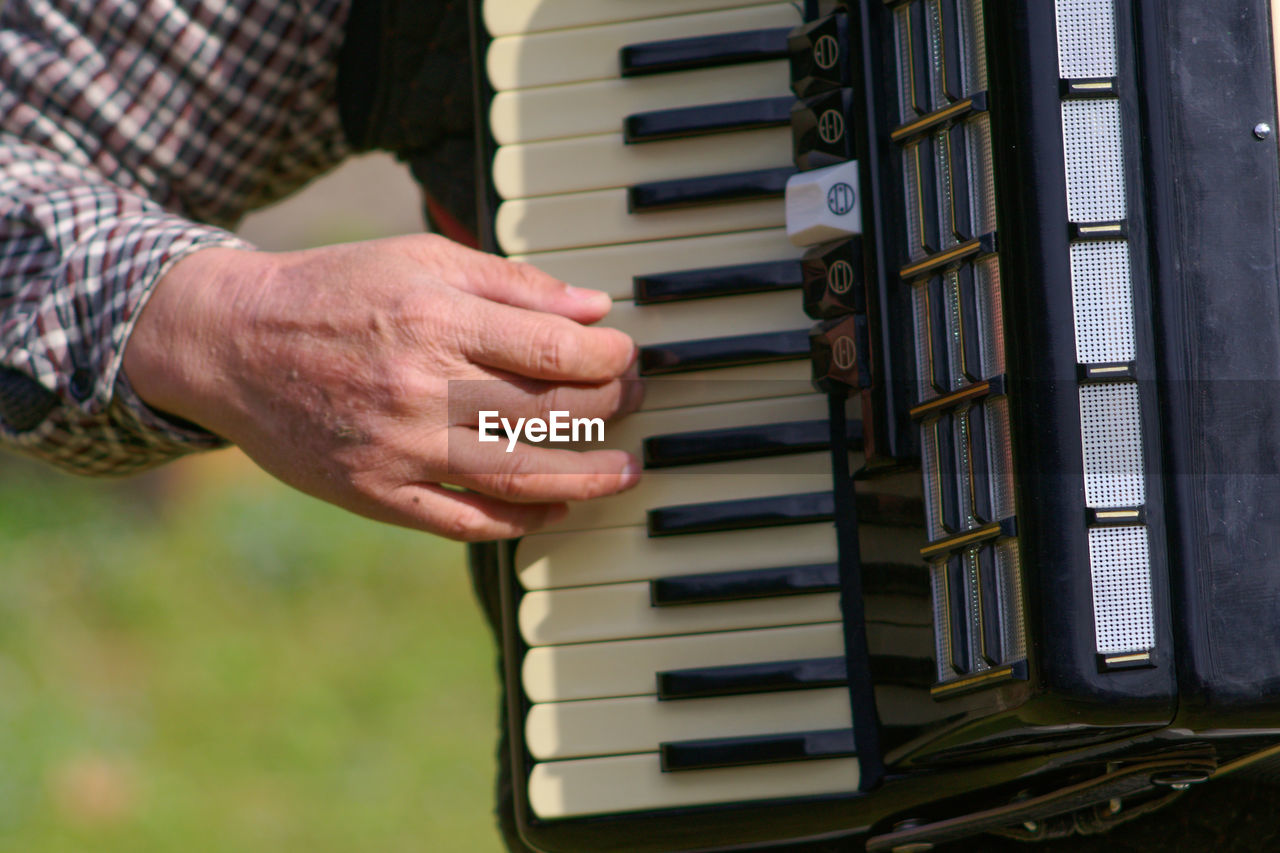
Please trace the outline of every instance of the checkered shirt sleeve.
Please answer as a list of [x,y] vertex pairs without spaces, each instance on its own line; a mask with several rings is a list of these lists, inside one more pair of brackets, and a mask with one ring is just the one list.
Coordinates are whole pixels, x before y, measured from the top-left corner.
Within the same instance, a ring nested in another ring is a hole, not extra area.
[[0,416],[0,444],[79,473],[102,475],[134,472],[222,441],[203,430],[149,409],[132,390],[120,367],[130,332],[155,285],[178,260],[205,246],[250,247],[227,232],[246,212],[281,197],[339,162],[348,152],[335,107],[336,62],[348,0],[10,0],[0,0],[0,379],[0,394],[17,391],[44,400],[34,417],[15,424]]

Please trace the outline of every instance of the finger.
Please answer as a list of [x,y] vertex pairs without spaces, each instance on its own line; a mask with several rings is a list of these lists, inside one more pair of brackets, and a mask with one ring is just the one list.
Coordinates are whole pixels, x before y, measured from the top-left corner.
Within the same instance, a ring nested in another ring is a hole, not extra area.
[[529,378],[572,383],[603,383],[622,375],[636,359],[636,346],[629,336],[615,329],[584,326],[560,316],[477,300],[477,304],[464,305],[469,322],[463,333],[467,339],[462,342],[463,354],[477,363]]
[[519,537],[535,531],[564,517],[569,508],[563,503],[514,503],[480,494],[455,490],[433,483],[405,484],[395,491],[383,510],[388,515],[380,520],[418,529],[458,541],[475,542]]
[[512,261],[490,254],[459,247],[457,251],[464,253],[460,267],[466,273],[457,280],[458,287],[477,296],[515,307],[561,315],[581,323],[594,323],[607,314],[612,304],[611,298],[604,291],[572,286],[526,263]]
[[522,502],[579,501],[615,494],[631,488],[639,482],[641,469],[638,461],[628,453],[618,450],[598,450],[578,451],[511,442],[508,435],[500,435],[491,443],[479,441],[479,432],[462,426],[449,429],[449,460],[447,481],[504,500]]
[[643,399],[643,383],[629,373],[624,378],[614,379],[599,385],[572,385],[536,380],[486,368],[476,368],[487,371],[493,378],[474,380],[451,380],[448,384],[450,425],[477,426],[481,412],[496,413],[509,419],[538,417],[546,419],[553,411],[570,412],[573,417],[612,419],[637,411]]

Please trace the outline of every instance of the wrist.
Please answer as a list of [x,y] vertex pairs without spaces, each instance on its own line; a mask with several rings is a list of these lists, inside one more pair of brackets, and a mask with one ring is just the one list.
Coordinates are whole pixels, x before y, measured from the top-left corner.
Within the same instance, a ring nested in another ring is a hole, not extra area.
[[225,426],[234,398],[228,362],[238,324],[236,318],[246,310],[245,303],[266,286],[275,263],[271,254],[241,249],[216,247],[197,250],[175,264],[155,285],[132,330],[124,352],[123,369],[135,393],[149,407],[190,422],[225,437]]

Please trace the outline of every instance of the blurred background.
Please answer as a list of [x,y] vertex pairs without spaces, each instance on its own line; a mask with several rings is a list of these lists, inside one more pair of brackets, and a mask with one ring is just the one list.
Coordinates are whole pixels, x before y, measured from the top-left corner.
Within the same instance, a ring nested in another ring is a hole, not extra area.
[[[492,853],[501,849],[490,815],[497,698],[493,648],[469,589],[462,546],[366,521],[291,491],[230,449],[186,459],[150,474],[120,482],[74,479],[0,451],[0,851],[274,851],[423,851]],[[266,249],[291,249],[421,230],[417,192],[406,170],[386,156],[359,157],[295,197],[247,220],[239,233]]]

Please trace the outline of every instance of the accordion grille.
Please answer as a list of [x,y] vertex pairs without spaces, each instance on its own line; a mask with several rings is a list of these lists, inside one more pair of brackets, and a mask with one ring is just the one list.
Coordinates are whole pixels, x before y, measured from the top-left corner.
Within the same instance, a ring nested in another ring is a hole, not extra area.
[[1056,7],[1060,76],[1064,79],[1112,77],[1117,74],[1116,38],[1113,0],[1058,0]]

